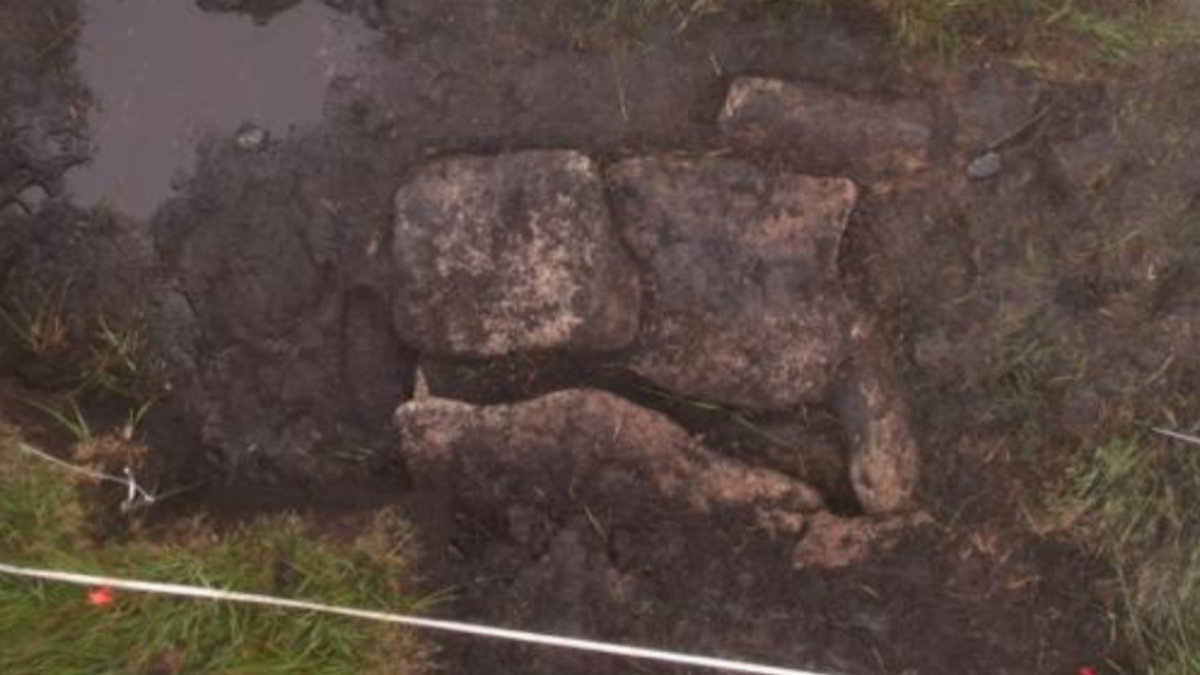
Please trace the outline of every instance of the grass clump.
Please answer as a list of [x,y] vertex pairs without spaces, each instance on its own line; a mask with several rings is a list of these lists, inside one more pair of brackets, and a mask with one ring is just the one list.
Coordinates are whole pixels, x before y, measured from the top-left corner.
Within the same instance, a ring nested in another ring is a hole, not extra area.
[[31,304],[10,295],[0,296],[0,333],[8,337],[16,356],[26,369],[26,378],[45,388],[65,390],[77,395],[104,394],[123,398],[132,402],[144,401],[155,396],[159,387],[158,376],[149,365],[149,347],[139,320],[132,318],[120,321],[99,312],[74,326],[68,314],[69,284],[63,284],[57,291],[41,293]]
[[35,293],[24,299],[0,289],[0,356],[11,358],[13,372],[39,396],[24,400],[28,405],[42,413],[77,442],[87,442],[93,435],[86,413],[93,404],[102,403],[117,407],[124,412],[123,435],[130,439],[150,411],[168,392],[165,378],[152,351],[140,318],[133,316],[121,319],[99,312],[85,318],[72,320],[69,314],[70,283],[64,283],[53,290]]
[[[411,637],[395,628],[325,616],[211,602],[180,600],[117,592],[113,603],[99,608],[86,602],[86,589],[0,577],[0,633],[5,639],[0,654],[0,673],[7,675],[142,675],[310,673],[325,675],[375,675],[419,672],[419,651]],[[202,585],[394,611],[417,610],[404,587],[408,566],[403,523],[395,515],[381,514],[366,532],[340,545],[316,535],[294,516],[264,517],[220,535],[200,522],[191,522],[171,534],[153,539],[133,538],[117,543],[97,542],[88,536],[88,513],[75,488],[59,469],[23,453],[14,434],[0,427],[0,559],[10,563],[80,572]]]
[[1105,2],[1066,0],[582,0],[588,20],[609,25],[635,26],[659,17],[675,23],[681,30],[702,16],[779,13],[805,8],[821,11],[845,10],[873,15],[901,46],[918,50],[932,50],[946,55],[979,51],[1006,54],[1023,67],[1053,75],[1070,76],[1106,68],[1129,59],[1143,47],[1160,46],[1179,32],[1181,10],[1177,8],[1178,0],[1136,0],[1124,2]]
[[1135,435],[1117,439],[1095,450],[1088,467],[1075,478],[1069,499],[1070,512],[1076,517],[1085,541],[1099,550],[1119,571],[1125,602],[1125,633],[1138,662],[1139,672],[1148,675],[1193,675],[1200,671],[1200,448],[1146,435]]
[[66,285],[56,293],[46,293],[31,309],[13,298],[0,297],[0,320],[3,326],[13,338],[22,356],[50,361],[65,358],[71,348],[71,332],[66,315],[65,300],[67,290]]
[[861,3],[877,13],[891,26],[896,37],[902,44],[913,47],[934,47],[944,51],[955,51],[964,47],[983,45],[1005,49],[1030,50],[1062,42],[1080,43],[1094,51],[1093,55],[1105,59],[1125,58],[1136,39],[1138,24],[1151,6],[1151,2],[1102,3],[1067,0],[826,0],[843,4]]

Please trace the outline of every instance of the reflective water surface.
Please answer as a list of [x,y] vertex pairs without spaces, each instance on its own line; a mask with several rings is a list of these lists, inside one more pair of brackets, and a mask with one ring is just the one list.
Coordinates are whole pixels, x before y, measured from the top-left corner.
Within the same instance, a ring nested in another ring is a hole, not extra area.
[[[334,77],[351,72],[371,34],[360,22],[314,2],[305,2],[261,26],[242,16],[202,12],[189,0],[84,0],[84,22],[79,49],[79,68],[94,98],[88,114],[94,154],[92,161],[68,174],[68,187],[77,202],[85,207],[99,204],[138,217],[148,217],[171,192],[172,179],[191,168],[198,138],[209,133],[229,135],[252,124],[278,137],[295,126],[320,121],[327,86]],[[256,130],[243,137],[248,146],[263,142],[263,135]]]

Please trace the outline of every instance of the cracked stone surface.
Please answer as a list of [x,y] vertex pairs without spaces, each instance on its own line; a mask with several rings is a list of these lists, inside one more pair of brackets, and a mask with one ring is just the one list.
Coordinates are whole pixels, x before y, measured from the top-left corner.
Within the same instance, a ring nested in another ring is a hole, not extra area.
[[846,179],[768,173],[746,162],[722,159],[667,159],[645,158],[622,162],[610,171],[616,217],[626,242],[643,269],[647,293],[644,326],[629,361],[631,368],[661,387],[687,395],[753,409],[786,408],[824,395],[845,355],[849,311],[835,271],[838,246],[857,197],[857,187]]
[[397,278],[394,311],[396,329],[406,342],[423,352],[454,356],[487,357],[544,350],[601,351],[622,348],[633,339],[639,320],[639,292],[633,265],[613,234],[598,170],[588,157],[572,151],[530,151],[497,156],[444,159],[424,167],[396,193],[393,255]]

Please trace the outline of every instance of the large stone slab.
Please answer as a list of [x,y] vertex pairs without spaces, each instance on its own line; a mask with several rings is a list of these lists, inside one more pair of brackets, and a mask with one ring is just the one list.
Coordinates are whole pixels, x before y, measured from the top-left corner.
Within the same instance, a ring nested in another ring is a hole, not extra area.
[[423,352],[453,356],[489,357],[534,350],[602,351],[620,348],[632,341],[638,325],[639,295],[635,270],[611,230],[602,185],[593,161],[572,151],[531,151],[490,157],[467,157],[441,160],[423,168],[396,193],[393,253],[398,276],[393,313],[397,331],[405,341]]
[[621,162],[610,171],[616,215],[625,241],[643,269],[647,291],[647,305],[641,333],[628,363],[635,371],[664,388],[692,396],[754,409],[782,409],[823,396],[845,354],[849,313],[837,278],[836,261],[839,243],[858,193],[854,183],[844,179],[767,173],[746,162],[721,159],[642,159]]
[[[396,414],[402,449],[417,490],[442,500],[441,509],[462,523],[487,523],[489,547],[528,549],[544,556],[566,532],[580,529],[612,546],[617,557],[642,556],[638,549],[653,550],[654,564],[670,566],[697,550],[716,556],[705,539],[733,534],[778,546],[777,555],[798,567],[846,567],[871,555],[872,548],[916,521],[905,518],[843,518],[825,511],[822,498],[806,484],[770,470],[749,466],[712,451],[666,417],[600,390],[567,390],[513,405],[479,406],[438,398],[418,397],[402,405]],[[694,527],[695,543],[679,536]]]
[[[606,519],[614,526],[634,526],[645,517],[645,502],[655,503],[660,510],[745,521],[745,526],[795,536],[801,532],[806,514],[822,509],[822,498],[807,485],[776,472],[749,467],[707,449],[669,419],[605,392],[590,390],[567,390],[518,404],[481,407],[439,398],[412,399],[395,413],[402,449],[418,488],[455,496],[461,507],[489,510],[523,505],[529,508],[576,511],[579,504],[606,504]],[[515,537],[523,539],[523,515],[512,511],[509,525]]]
[[850,174],[862,179],[892,176],[925,168],[928,164],[934,125],[933,113],[925,103],[913,100],[890,100],[854,96],[812,83],[782,81],[758,78],[739,78],[731,84],[719,122],[724,132],[736,141],[792,151],[807,164],[824,171]]

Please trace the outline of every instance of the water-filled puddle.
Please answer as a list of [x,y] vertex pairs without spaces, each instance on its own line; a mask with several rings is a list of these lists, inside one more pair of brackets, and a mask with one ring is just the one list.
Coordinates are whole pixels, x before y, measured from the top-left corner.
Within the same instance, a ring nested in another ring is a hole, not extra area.
[[[321,120],[326,90],[332,78],[351,72],[371,34],[360,22],[315,2],[305,2],[261,26],[242,16],[202,12],[191,0],[84,0],[84,23],[79,46],[79,68],[94,98],[88,117],[93,150],[92,161],[68,174],[68,188],[80,206],[102,205],[138,217],[147,217],[170,195],[173,179],[192,168],[197,140],[206,134],[231,135],[251,124],[275,136]],[[262,140],[250,133],[248,142]]]

